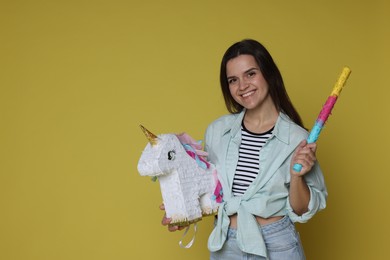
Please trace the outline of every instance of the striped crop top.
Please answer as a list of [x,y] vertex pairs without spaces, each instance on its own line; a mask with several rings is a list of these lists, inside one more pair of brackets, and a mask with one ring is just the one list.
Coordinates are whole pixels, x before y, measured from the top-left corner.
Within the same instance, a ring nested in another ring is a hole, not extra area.
[[239,157],[234,178],[233,182],[232,191],[234,196],[242,196],[259,173],[259,154],[261,149],[267,141],[272,135],[273,128],[265,132],[260,134],[251,132],[245,128],[244,124],[242,122],[241,130],[242,138],[241,143],[239,149]]

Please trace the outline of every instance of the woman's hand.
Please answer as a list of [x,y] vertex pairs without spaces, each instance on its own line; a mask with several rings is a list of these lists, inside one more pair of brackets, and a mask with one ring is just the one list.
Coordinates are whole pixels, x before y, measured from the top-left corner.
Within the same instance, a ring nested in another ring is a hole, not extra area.
[[[292,158],[290,171],[291,175],[296,177],[300,177],[304,175],[310,171],[314,165],[316,161],[316,156],[315,152],[317,147],[315,143],[308,144],[306,140],[304,140],[300,142],[300,143],[296,149],[296,150]],[[297,172],[292,168],[296,163],[301,164],[302,168],[300,172]]]
[[[170,225],[171,219],[166,217],[166,214],[164,214],[163,218],[161,223],[162,223],[163,226],[168,226],[168,230],[171,232],[178,231],[176,230],[181,230],[187,227],[188,226],[174,226]],[[161,204],[159,208],[160,208],[160,209],[165,211],[165,209],[164,204]]]
[[[302,140],[296,149],[292,158],[290,172],[291,176],[290,183],[289,198],[291,207],[296,214],[300,216],[307,212],[310,199],[310,191],[308,186],[306,182],[303,177],[306,174],[311,170],[314,165],[316,161],[316,157],[315,153],[316,149],[316,144],[314,143],[308,144],[306,140]],[[300,172],[296,172],[293,167],[296,163],[301,164],[302,168]]]

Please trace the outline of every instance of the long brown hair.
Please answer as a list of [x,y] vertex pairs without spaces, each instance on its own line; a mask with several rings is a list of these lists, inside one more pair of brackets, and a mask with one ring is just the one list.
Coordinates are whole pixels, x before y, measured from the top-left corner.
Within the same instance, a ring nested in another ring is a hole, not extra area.
[[228,61],[242,54],[252,55],[255,59],[265,80],[268,83],[270,95],[278,111],[280,111],[286,114],[297,124],[303,127],[303,123],[299,114],[294,107],[288,95],[280,72],[272,57],[265,47],[257,41],[250,39],[246,39],[232,45],[232,46],[228,48],[223,57],[220,70],[220,82],[222,91],[227,109],[231,113],[240,113],[244,108],[232,98],[230,91],[226,71],[226,66]]

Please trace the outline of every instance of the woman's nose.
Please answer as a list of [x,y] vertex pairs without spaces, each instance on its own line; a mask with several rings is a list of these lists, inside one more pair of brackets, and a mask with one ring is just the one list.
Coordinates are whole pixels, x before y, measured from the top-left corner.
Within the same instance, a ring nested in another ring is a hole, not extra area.
[[245,89],[249,86],[249,82],[248,81],[243,79],[244,80],[240,80],[240,89]]

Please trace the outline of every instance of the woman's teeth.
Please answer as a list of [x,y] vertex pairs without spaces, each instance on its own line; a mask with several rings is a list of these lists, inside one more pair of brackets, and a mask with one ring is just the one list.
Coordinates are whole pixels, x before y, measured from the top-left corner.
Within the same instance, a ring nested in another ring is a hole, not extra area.
[[242,95],[243,97],[247,97],[253,94],[254,92],[255,91],[251,91]]

